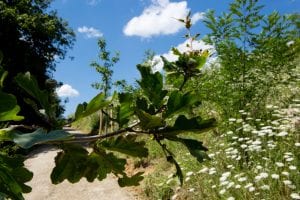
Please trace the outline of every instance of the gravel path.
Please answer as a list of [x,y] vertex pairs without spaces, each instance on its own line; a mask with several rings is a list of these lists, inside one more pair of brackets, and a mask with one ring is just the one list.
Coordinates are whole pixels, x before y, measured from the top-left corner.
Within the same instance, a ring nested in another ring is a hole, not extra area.
[[132,194],[130,194],[126,188],[119,188],[117,181],[113,176],[109,176],[104,180],[100,182],[96,180],[92,183],[87,182],[85,178],[81,179],[77,184],[72,184],[67,181],[57,185],[53,185],[51,182],[50,177],[51,172],[54,166],[54,158],[58,151],[57,149],[48,147],[41,147],[35,151],[32,156],[25,161],[25,164],[28,169],[34,173],[33,179],[28,183],[32,188],[32,193],[24,194],[25,200],[133,200],[134,198]]

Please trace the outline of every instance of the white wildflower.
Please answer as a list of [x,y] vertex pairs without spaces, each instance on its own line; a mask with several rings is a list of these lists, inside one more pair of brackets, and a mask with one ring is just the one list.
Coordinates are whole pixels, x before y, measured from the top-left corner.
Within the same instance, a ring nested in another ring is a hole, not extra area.
[[231,197],[227,198],[227,200],[235,200],[235,198],[234,197]]
[[247,188],[245,189],[252,187],[253,185],[253,183],[250,183],[244,186],[244,188]]
[[190,179],[190,177],[186,177],[185,182],[188,182]]
[[300,195],[297,193],[291,193],[290,196],[292,199],[300,200]]
[[187,175],[188,177],[193,175],[195,173],[191,171],[190,171],[186,173],[186,177]]
[[225,180],[221,182],[220,185],[220,186],[224,186],[228,184],[230,184],[228,183],[230,182]]
[[235,185],[236,190],[237,189],[241,188],[241,185],[237,184],[238,185]]
[[198,171],[198,173],[205,173],[209,171],[209,168],[205,167],[204,168]]
[[298,142],[296,143],[295,144],[296,147],[300,147],[300,143]]
[[292,41],[289,41],[285,44],[289,47],[295,43],[295,41],[291,40]]
[[294,190],[295,188],[296,190],[296,186],[294,185],[287,185],[289,188]]
[[234,182],[230,182],[226,187],[226,189],[228,189],[234,186]]
[[237,122],[238,123],[242,123],[244,121],[241,119],[237,119],[236,123]]
[[243,182],[247,180],[247,177],[241,177],[237,180],[240,182]]
[[270,176],[274,179],[279,179],[279,175],[277,174],[273,174]]
[[263,190],[270,190],[270,186],[268,185],[262,185],[260,188]]
[[288,132],[284,131],[283,131],[279,133],[278,132],[277,136],[282,137],[288,135]]
[[290,157],[285,160],[288,162],[290,162],[294,160],[294,158],[292,157]]
[[250,191],[248,192],[252,192],[255,191],[255,187],[251,186],[248,190]]
[[226,191],[226,189],[223,189],[219,191],[220,196],[221,195],[225,193]]
[[195,190],[195,188],[191,188],[187,191],[192,192],[196,191]]
[[296,166],[290,165],[289,168],[291,170],[296,170],[298,168]]
[[276,162],[275,164],[279,167],[284,167],[284,164],[280,162]]
[[292,185],[292,182],[289,180],[285,180],[282,182],[286,185]]
[[286,176],[289,176],[289,172],[283,171],[282,174]]

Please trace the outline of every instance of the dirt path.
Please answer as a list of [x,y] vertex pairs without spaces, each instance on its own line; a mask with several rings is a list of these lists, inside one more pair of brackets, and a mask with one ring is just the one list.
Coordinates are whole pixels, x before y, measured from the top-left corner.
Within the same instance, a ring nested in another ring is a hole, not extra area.
[[34,152],[33,156],[29,158],[25,161],[25,165],[34,173],[33,179],[28,183],[32,188],[32,192],[24,195],[26,200],[93,200],[131,200],[135,199],[132,194],[130,194],[126,188],[121,188],[119,187],[116,179],[111,176],[100,182],[99,181],[95,181],[92,183],[87,182],[85,178],[81,179],[79,183],[73,184],[66,181],[62,183],[54,186],[51,182],[50,177],[51,172],[54,166],[54,158],[59,150],[49,147],[41,147]]

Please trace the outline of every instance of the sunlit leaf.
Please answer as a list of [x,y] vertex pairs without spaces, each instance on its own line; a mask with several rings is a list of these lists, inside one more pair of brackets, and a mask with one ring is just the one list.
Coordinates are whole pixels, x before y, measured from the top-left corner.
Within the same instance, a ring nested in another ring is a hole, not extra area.
[[25,90],[25,91],[40,103],[43,108],[44,109],[45,109],[47,114],[50,115],[50,110],[51,106],[48,99],[48,92],[45,90],[41,90],[39,87],[37,80],[28,72],[24,74],[18,74],[15,78],[15,79],[18,84],[18,86]]
[[119,124],[120,127],[122,127],[128,123],[130,119],[130,118],[134,113],[134,111],[131,105],[132,105],[133,98],[131,94],[127,93],[121,93],[120,95],[119,93],[119,98],[120,106],[118,106],[117,111],[117,120]]
[[20,108],[17,104],[17,100],[16,99],[13,95],[4,93],[0,91],[0,122],[3,121],[8,121],[10,120],[19,121],[25,118],[21,116],[19,116],[17,115],[20,110]]
[[51,141],[60,140],[64,140],[72,138],[71,134],[62,130],[57,130],[51,131],[47,133],[45,130],[41,129],[37,129],[37,130],[31,133],[21,133],[17,131],[12,131],[10,132],[10,136],[12,139],[12,141],[19,145],[21,147],[25,149],[27,149],[37,144],[43,143]]
[[188,113],[188,112],[191,108],[195,106],[199,106],[201,102],[200,101],[198,96],[197,95],[190,92],[183,94],[182,92],[178,91],[172,91],[172,92],[169,96],[166,113],[165,112],[164,117],[170,117],[173,115],[177,114],[181,114]]
[[164,126],[165,123],[161,117],[153,115],[150,115],[150,114],[140,110],[138,110],[137,109],[136,114],[138,117],[139,118],[141,127],[146,130],[157,128],[163,126]]
[[83,104],[79,104],[76,110],[75,115],[75,120],[77,120],[81,118],[86,117],[98,111],[107,106],[111,103],[112,100],[107,100],[104,93],[100,93],[91,100],[86,106]]
[[167,91],[163,89],[163,75],[158,72],[152,73],[151,68],[148,66],[141,65],[137,65],[137,67],[140,72],[141,76],[141,80],[137,81],[142,89],[143,92],[148,99],[156,108],[158,110],[163,103],[163,100],[167,93]]
[[138,136],[132,135],[129,135],[125,136],[120,136],[116,138],[113,138],[106,140],[100,142],[99,145],[104,148],[111,151],[115,151],[126,154],[131,156],[138,157],[147,157],[148,155],[148,150],[149,149],[145,148],[145,142],[143,141],[136,141],[137,137]]

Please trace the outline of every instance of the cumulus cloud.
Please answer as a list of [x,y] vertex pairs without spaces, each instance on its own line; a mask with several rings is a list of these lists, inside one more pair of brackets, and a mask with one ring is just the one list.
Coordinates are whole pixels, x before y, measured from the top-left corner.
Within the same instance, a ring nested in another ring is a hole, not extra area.
[[[178,60],[178,56],[173,54],[173,53],[171,50],[167,53],[165,53],[161,55],[157,55],[153,57],[152,63],[154,64],[153,69],[153,71],[162,71],[163,66],[163,62],[161,58],[161,56],[165,57],[167,60],[171,62],[176,61]],[[215,51],[213,46],[205,43],[201,40],[199,41],[194,41],[192,42],[192,46],[193,50],[209,50],[210,53],[212,53]],[[190,50],[190,47],[187,46],[190,45],[190,41],[188,40],[186,40],[186,41],[180,44],[176,47],[181,53],[186,52]],[[209,58],[208,63],[214,62],[212,61],[215,60],[215,58]]]
[[80,27],[76,30],[80,33],[85,34],[86,37],[89,38],[94,38],[101,37],[103,36],[103,32],[102,34],[99,30],[92,27],[91,27],[84,26]]
[[[167,35],[176,33],[184,28],[184,24],[175,19],[184,19],[190,10],[187,6],[187,1],[175,2],[171,2],[168,0],[152,0],[152,4],[149,7],[145,8],[141,15],[133,18],[126,24],[123,30],[123,33],[128,36],[139,36],[144,38],[148,38],[153,36],[162,35]],[[192,22],[195,23],[204,17],[204,13],[199,12],[192,15]]]
[[59,97],[74,97],[79,96],[79,92],[71,86],[67,84],[65,84],[60,87],[56,89],[56,92]]
[[101,0],[87,0],[87,4],[93,6],[98,5],[96,4],[100,3]]

